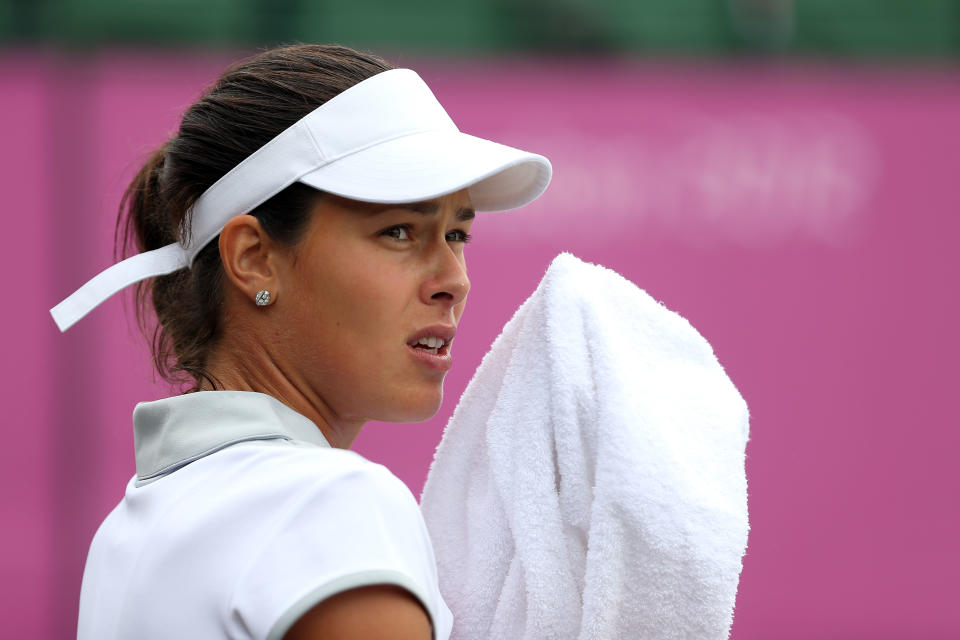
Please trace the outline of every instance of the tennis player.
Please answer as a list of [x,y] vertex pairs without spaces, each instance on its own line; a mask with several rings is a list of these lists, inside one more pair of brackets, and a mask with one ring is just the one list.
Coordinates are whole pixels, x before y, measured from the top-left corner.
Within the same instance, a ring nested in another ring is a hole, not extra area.
[[125,193],[118,230],[138,251],[99,274],[51,311],[63,331],[108,297],[137,283],[138,317],[148,329],[156,368],[170,382],[185,382],[186,393],[136,406],[133,418],[136,470],[121,501],[101,525],[90,546],[80,599],[80,640],[238,639],[339,639],[446,640],[453,621],[439,590],[431,542],[414,496],[389,470],[348,450],[366,420],[421,421],[437,412],[469,286],[464,254],[475,212],[516,208],[540,196],[551,178],[546,158],[461,133],[417,73],[345,47],[300,45],[266,51],[232,66],[184,115],[178,132],[149,158]]

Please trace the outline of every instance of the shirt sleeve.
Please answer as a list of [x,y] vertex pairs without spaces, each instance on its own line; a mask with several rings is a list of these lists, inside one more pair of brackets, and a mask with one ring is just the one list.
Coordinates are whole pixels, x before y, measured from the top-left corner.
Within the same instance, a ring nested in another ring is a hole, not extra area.
[[441,633],[449,613],[439,594],[436,566],[430,539],[416,500],[404,484],[383,466],[365,461],[346,470],[306,484],[274,515],[275,521],[251,556],[235,587],[230,614],[233,621],[255,640],[279,640],[300,617],[318,603],[338,593],[361,586],[387,584],[399,586],[413,594],[423,605],[429,615],[435,639],[447,637],[448,633]]

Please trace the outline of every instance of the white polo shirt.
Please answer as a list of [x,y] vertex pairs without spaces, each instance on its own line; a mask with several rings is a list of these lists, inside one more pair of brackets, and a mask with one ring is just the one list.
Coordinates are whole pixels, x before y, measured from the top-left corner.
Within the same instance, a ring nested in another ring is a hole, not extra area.
[[137,475],[128,484],[124,498],[102,523],[92,542],[85,569],[80,601],[78,640],[243,639],[280,639],[300,616],[328,596],[363,585],[388,584],[402,587],[418,598],[429,614],[435,640],[448,640],[453,618],[439,592],[433,548],[416,500],[404,484],[384,467],[350,451],[330,447],[315,424],[268,395],[250,392],[214,391],[188,394],[136,405],[134,420]]

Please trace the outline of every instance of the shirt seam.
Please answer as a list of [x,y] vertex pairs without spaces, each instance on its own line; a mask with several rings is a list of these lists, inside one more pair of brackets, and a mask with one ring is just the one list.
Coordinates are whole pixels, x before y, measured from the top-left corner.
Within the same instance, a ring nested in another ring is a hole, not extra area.
[[273,539],[275,535],[286,523],[291,514],[303,508],[310,500],[314,499],[316,491],[323,485],[323,479],[314,479],[310,491],[306,491],[296,500],[292,500],[290,504],[275,518],[273,526],[263,534],[257,545],[256,550],[251,553],[232,588],[226,612],[228,616],[235,610],[238,587],[246,582],[254,564],[260,557],[267,546],[269,540]]

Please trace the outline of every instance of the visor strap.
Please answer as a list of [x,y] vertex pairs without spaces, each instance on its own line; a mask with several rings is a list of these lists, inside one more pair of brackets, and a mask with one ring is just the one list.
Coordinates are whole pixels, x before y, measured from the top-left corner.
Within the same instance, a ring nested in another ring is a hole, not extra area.
[[52,309],[51,314],[60,330],[64,331],[86,315],[106,299],[130,285],[150,277],[168,274],[188,266],[189,260],[187,253],[179,244],[175,243],[157,249],[134,255],[105,269]]
[[294,182],[301,176],[322,163],[311,137],[300,120],[248,157],[208,188],[193,206],[191,238],[186,248],[177,243],[135,255],[104,270],[52,309],[51,314],[61,331],[65,331],[103,302],[126,287],[147,278],[168,274],[191,265],[197,253],[219,234],[225,223],[233,216],[249,212]]

